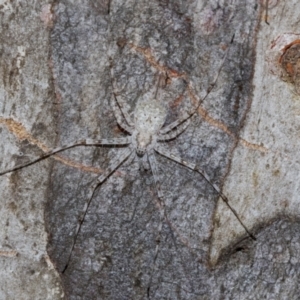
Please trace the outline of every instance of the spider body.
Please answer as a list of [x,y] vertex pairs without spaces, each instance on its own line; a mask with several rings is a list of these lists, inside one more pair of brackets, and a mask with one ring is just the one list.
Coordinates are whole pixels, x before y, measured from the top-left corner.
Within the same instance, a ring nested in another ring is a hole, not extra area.
[[159,101],[155,99],[151,99],[153,100],[147,101],[148,100],[139,101],[135,109],[134,114],[134,129],[132,135],[132,142],[133,146],[136,150],[137,155],[141,157],[147,152],[153,150],[156,144],[157,140],[157,136],[159,131],[165,123],[166,116],[166,112],[165,108],[161,105]]

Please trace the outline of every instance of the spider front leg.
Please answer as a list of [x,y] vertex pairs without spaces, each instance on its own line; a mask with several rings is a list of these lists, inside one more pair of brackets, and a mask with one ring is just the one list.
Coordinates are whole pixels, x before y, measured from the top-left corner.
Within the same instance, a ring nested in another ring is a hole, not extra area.
[[160,137],[170,132],[175,128],[180,126],[181,125],[190,118],[192,114],[190,114],[186,112],[184,112],[182,116],[175,121],[170,124],[166,126],[161,129],[160,129],[159,133],[159,137]]
[[251,233],[241,220],[238,215],[234,208],[229,204],[229,201],[227,197],[221,192],[219,188],[216,184],[212,183],[210,178],[205,171],[199,168],[196,164],[189,162],[186,161],[172,154],[158,146],[155,149],[155,151],[171,160],[180,164],[200,174],[218,194],[225,203],[233,213],[239,222],[250,237],[254,240],[256,240],[255,236]]
[[[117,122],[121,128],[122,128],[127,132],[131,134],[132,134],[134,129],[133,125],[127,125],[129,124],[127,121],[123,112],[119,106],[117,101],[116,98],[117,97],[112,97],[111,104],[112,109],[115,117],[117,121]],[[124,117],[127,124],[123,121],[123,117]]]
[[73,148],[80,146],[114,146],[112,145],[118,146],[127,145],[131,143],[131,137],[126,137],[122,138],[114,138],[106,139],[94,140],[90,139],[80,140],[68,145],[63,146],[52,150],[43,154],[37,158],[33,160],[23,164],[14,167],[1,172],[0,171],[0,176],[9,173],[26,167],[34,164],[50,157],[60,152]]
[[126,102],[121,99],[118,99],[118,92],[115,92],[114,83],[114,79],[112,68],[111,69],[111,79],[113,92],[113,96],[118,106],[118,107],[126,121],[129,126],[133,128],[134,126],[134,122],[132,121],[130,116],[125,107],[124,103]]
[[160,134],[158,135],[157,140],[160,141],[168,141],[173,139],[180,135],[181,133],[185,131],[188,126],[190,125],[191,120],[190,118],[184,121],[179,125],[173,129],[170,130],[170,133]]
[[[159,131],[159,136],[166,134],[170,132],[175,128],[179,126],[186,121],[188,121],[192,115],[194,115],[197,111],[202,102],[204,101],[213,89],[217,82],[220,73],[226,59],[229,49],[229,47],[228,47],[223,57],[222,62],[221,62],[217,73],[216,73],[212,83],[210,85],[204,97],[197,104],[195,108],[190,111],[186,112],[184,112],[182,116],[178,119],[167,126],[163,128]],[[232,44],[233,42],[234,36],[233,35],[231,42]],[[192,90],[191,83],[189,83],[190,87]]]
[[77,239],[79,233],[92,200],[95,192],[98,187],[119,167],[130,157],[134,150],[130,148],[124,151],[107,169],[104,173],[99,176],[90,187],[89,190],[88,194],[87,199],[84,206],[76,228],[74,237],[70,251],[67,261],[67,262],[62,272],[63,273],[67,270]]

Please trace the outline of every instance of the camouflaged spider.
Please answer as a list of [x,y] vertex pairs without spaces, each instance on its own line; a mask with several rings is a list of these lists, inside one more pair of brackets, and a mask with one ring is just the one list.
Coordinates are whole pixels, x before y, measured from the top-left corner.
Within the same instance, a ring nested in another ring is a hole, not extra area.
[[228,202],[228,198],[220,191],[219,187],[212,183],[208,175],[195,164],[184,160],[161,147],[160,142],[165,142],[174,139],[186,129],[190,123],[191,117],[195,114],[196,110],[190,112],[186,112],[178,119],[167,126],[163,127],[166,119],[167,112],[163,105],[156,98],[149,101],[145,100],[138,101],[134,111],[134,120],[132,121],[122,102],[114,95],[111,104],[113,112],[119,126],[127,132],[129,136],[120,138],[102,139],[95,141],[88,139],[79,141],[75,143],[55,149],[30,162],[15,167],[0,173],[2,175],[28,166],[65,150],[79,146],[127,146],[125,150],[117,157],[104,173],[99,176],[91,187],[75,232],[75,236],[73,242],[67,263],[63,271],[64,272],[68,265],[82,224],[96,189],[119,167],[127,160],[131,161],[137,156],[142,158],[144,165],[149,162],[153,174],[158,196],[161,201],[163,207],[163,195],[161,191],[155,154],[156,153],[184,166],[202,175],[205,179],[213,188],[232,211],[251,238],[255,239],[240,219],[235,211]]
[[[118,99],[117,95],[113,93],[111,104],[114,115],[120,127],[130,135],[122,138],[101,139],[97,141],[88,139],[78,141],[72,144],[60,147],[49,152],[32,161],[1,172],[0,176],[13,171],[18,170],[38,162],[65,150],[80,146],[124,146],[125,148],[99,177],[93,183],[90,187],[86,202],[76,228],[74,237],[67,262],[62,272],[64,273],[67,268],[70,261],[75,244],[82,225],[95,192],[98,187],[119,167],[127,160],[132,161],[137,157],[141,158],[144,166],[149,164],[154,177],[154,181],[156,186],[157,194],[161,202],[161,219],[165,216],[163,193],[161,191],[155,154],[159,154],[196,172],[202,175],[207,182],[208,182],[230,209],[244,228],[247,233],[252,239],[256,239],[247,228],[240,219],[236,211],[230,205],[227,198],[221,191],[218,186],[212,183],[208,175],[194,163],[186,161],[161,147],[160,143],[172,140],[185,131],[190,123],[191,118],[196,112],[200,104],[192,110],[184,112],[177,120],[164,127],[167,114],[165,107],[156,99],[156,96],[149,100],[143,99],[138,101],[133,113],[134,120],[132,120],[122,100]],[[217,79],[216,76],[214,82],[204,98],[209,94]],[[157,247],[155,256],[157,255]],[[161,230],[161,224],[159,230]]]

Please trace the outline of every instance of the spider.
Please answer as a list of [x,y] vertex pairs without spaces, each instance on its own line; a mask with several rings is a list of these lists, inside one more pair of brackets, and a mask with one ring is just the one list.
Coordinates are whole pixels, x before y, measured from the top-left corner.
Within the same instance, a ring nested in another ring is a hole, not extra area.
[[[217,185],[212,182],[206,172],[198,167],[195,163],[189,162],[173,154],[161,146],[161,142],[167,142],[174,139],[186,130],[190,123],[192,117],[196,112],[199,105],[193,110],[184,112],[177,120],[166,126],[164,126],[166,119],[167,111],[160,101],[156,99],[157,93],[157,89],[155,96],[152,100],[144,99],[138,101],[133,113],[133,120],[126,109],[123,101],[118,98],[114,91],[111,103],[112,110],[118,124],[123,130],[129,134],[127,137],[95,140],[87,139],[78,141],[72,144],[57,148],[45,154],[34,160],[1,172],[0,176],[29,166],[56,154],[65,150],[80,146],[123,146],[124,150],[115,159],[108,167],[93,183],[90,187],[88,195],[76,228],[74,237],[67,262],[62,272],[63,274],[68,267],[77,238],[94,195],[97,188],[118,168],[126,161],[132,162],[137,156],[141,159],[144,167],[148,168],[149,164],[153,175],[158,197],[161,202],[162,211],[161,218],[165,217],[164,206],[164,197],[160,187],[156,157],[156,154],[161,155],[198,173],[208,182],[233,213],[250,237],[254,240],[257,240],[240,219],[237,213],[229,203],[228,199],[221,191]],[[206,97],[211,90],[210,88],[205,97]]]
[[159,154],[184,166],[202,175],[205,179],[213,188],[232,211],[251,238],[255,239],[240,219],[236,211],[230,205],[226,196],[220,191],[219,187],[212,183],[208,175],[195,164],[184,160],[161,147],[160,143],[172,140],[185,131],[185,129],[189,126],[191,118],[195,111],[190,112],[186,112],[178,119],[172,123],[164,127],[167,112],[163,105],[156,99],[152,99],[151,101],[143,100],[138,101],[134,111],[134,120],[132,121],[122,102],[115,97],[113,97],[111,104],[113,112],[119,126],[129,134],[129,136],[120,138],[102,139],[95,141],[89,139],[78,141],[70,145],[64,146],[53,150],[32,161],[7,170],[0,173],[2,175],[26,167],[65,150],[80,146],[127,146],[125,150],[119,155],[103,174],[98,177],[90,188],[90,193],[84,206],[82,215],[78,223],[75,233],[75,237],[71,249],[67,264],[63,272],[66,270],[82,224],[96,189],[119,167],[127,160],[132,161],[137,156],[141,158],[144,166],[149,162],[153,174],[158,196],[162,201],[164,196],[161,191],[155,154]]

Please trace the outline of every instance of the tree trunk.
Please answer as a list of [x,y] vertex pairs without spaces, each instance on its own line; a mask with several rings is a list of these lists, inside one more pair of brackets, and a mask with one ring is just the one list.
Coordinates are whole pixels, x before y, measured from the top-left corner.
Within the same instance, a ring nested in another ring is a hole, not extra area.
[[[162,0],[150,1],[89,0],[79,1],[42,1],[25,2],[7,1],[0,5],[1,19],[1,106],[1,171],[31,161],[54,149],[85,139],[119,138],[129,136],[117,121],[111,103],[117,99],[133,121],[136,105],[142,101],[152,102],[155,96],[167,112],[165,127],[190,112],[189,126],[179,135],[167,142],[160,143],[165,150],[203,170],[210,178],[209,182],[198,172],[156,153],[158,173],[155,177],[138,155],[127,160],[93,190],[96,179],[114,166],[129,146],[101,147],[78,146],[0,177],[1,202],[0,259],[1,268],[0,299],[295,299],[299,296],[299,246],[300,241],[299,204],[298,116],[300,110],[298,68],[299,47],[297,1],[265,1]],[[252,239],[217,190],[225,194],[239,218],[256,239]],[[84,218],[78,234],[76,229],[84,212]],[[88,210],[83,208],[92,195]]]

